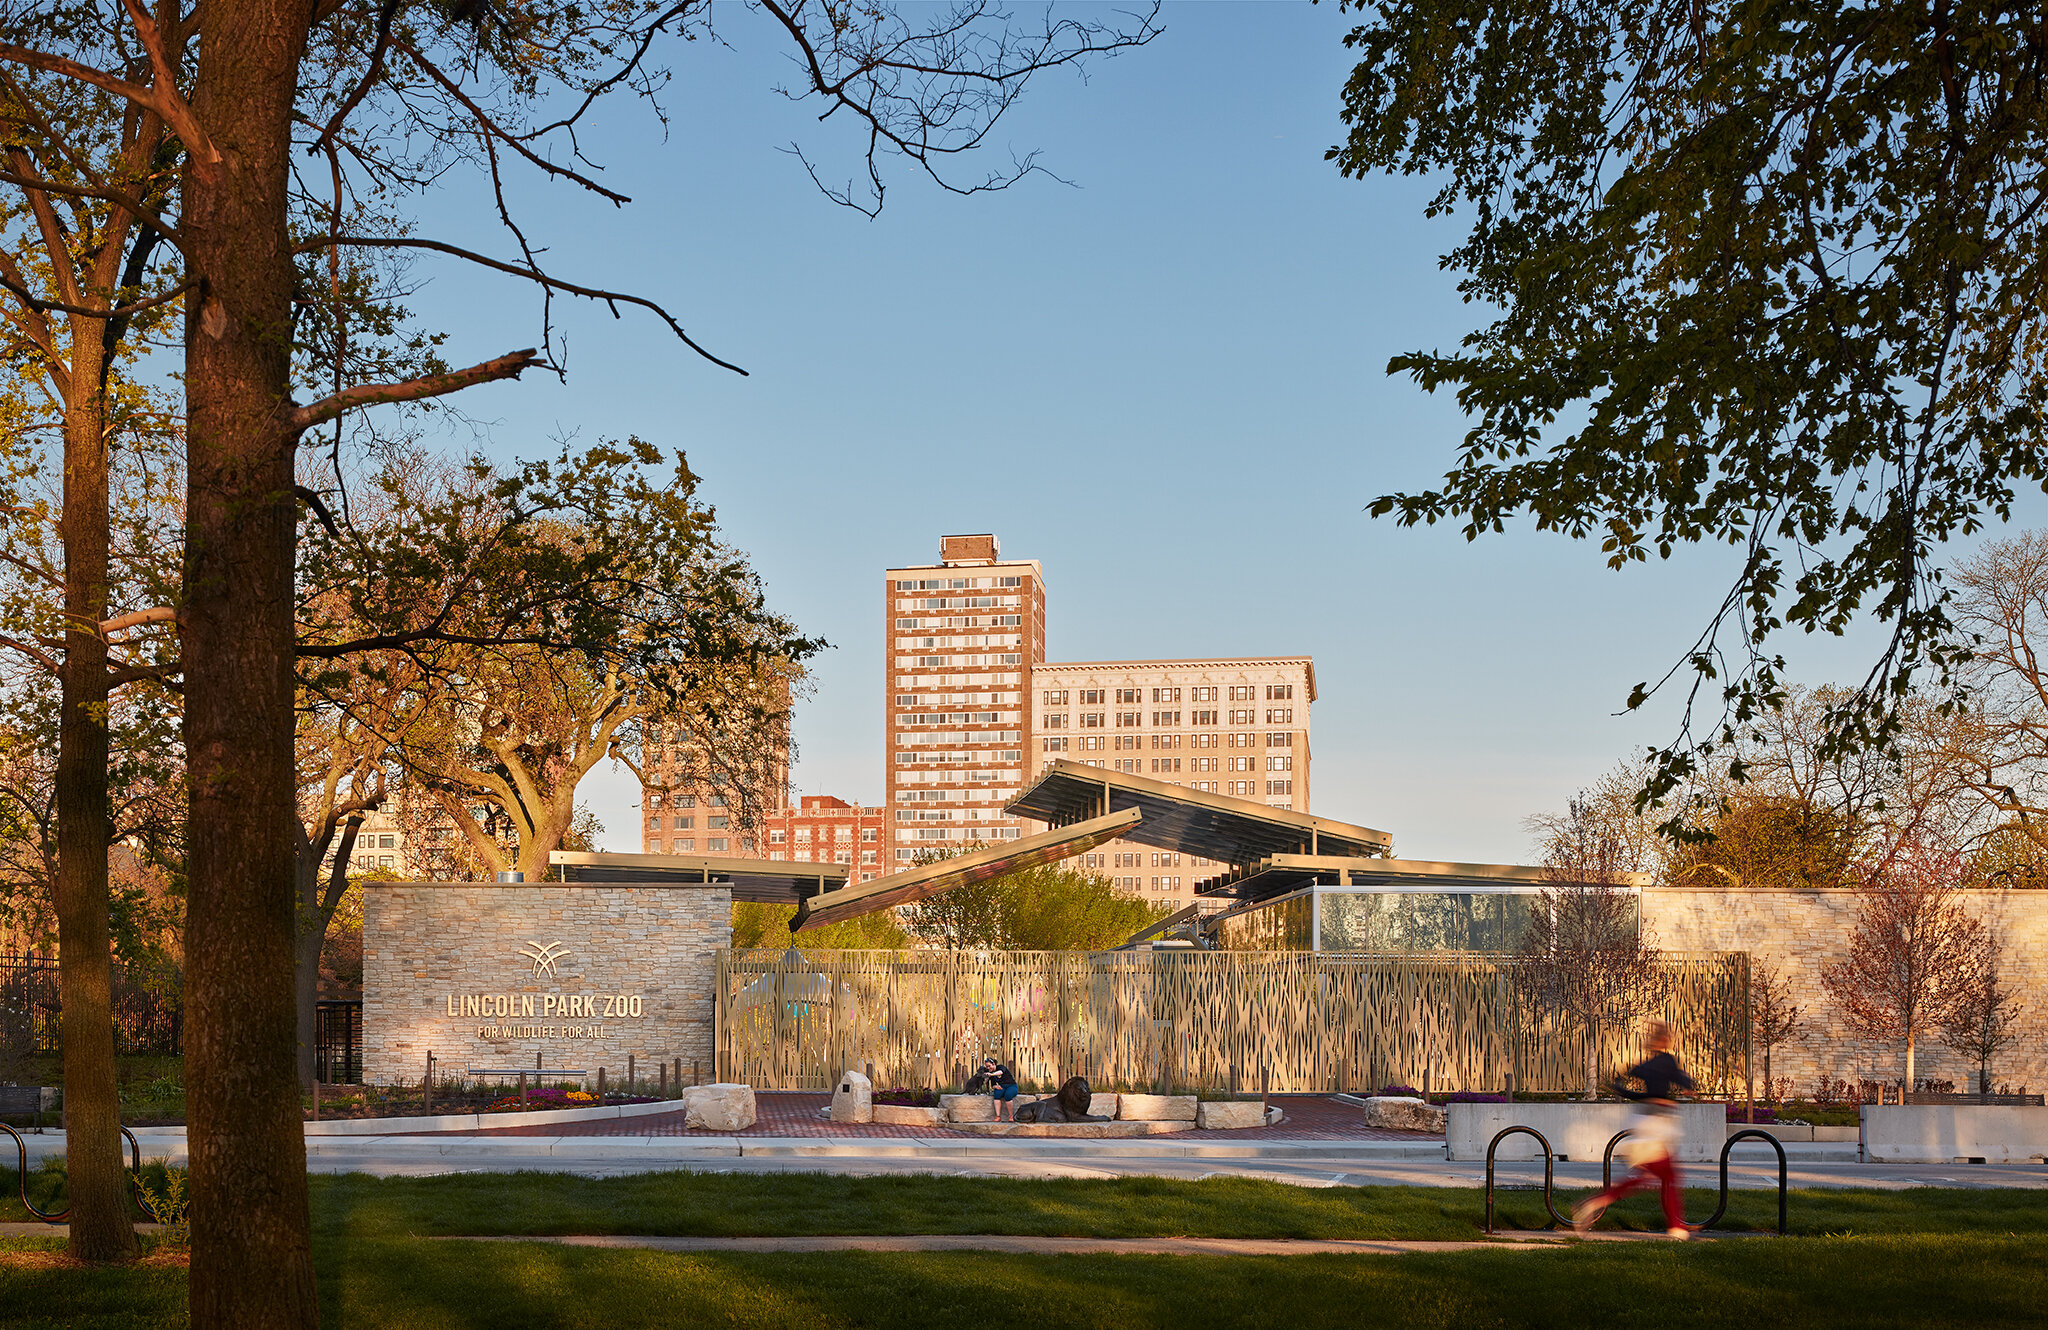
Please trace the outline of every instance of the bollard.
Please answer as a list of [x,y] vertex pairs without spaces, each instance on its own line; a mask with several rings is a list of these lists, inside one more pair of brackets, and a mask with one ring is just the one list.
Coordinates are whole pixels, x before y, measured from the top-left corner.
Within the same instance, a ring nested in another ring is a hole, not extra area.
[[701,1083],[700,1063],[698,1060],[692,1060],[692,1086],[703,1084]]
[[668,1065],[666,1061],[660,1063],[659,1076],[658,1097],[665,1101],[668,1097]]
[[1506,1076],[1506,1097],[1509,1102],[1514,1102],[1516,1083],[1515,1073],[1511,1069]]
[[627,1078],[624,1087],[624,1092],[630,1095],[636,1092],[637,1083],[635,1055],[629,1053],[628,1059]]
[[426,1072],[423,1084],[423,1111],[425,1115],[431,1116],[432,1087],[434,1058],[433,1053],[429,1049],[426,1059]]
[[679,1096],[683,1087],[682,1076],[682,1063],[679,1056],[674,1061],[673,1082],[676,1092]]
[[525,1112],[528,1107],[528,1097],[527,1076],[523,1069],[518,1076],[519,1088],[520,1110]]
[[596,1090],[598,1102],[602,1104],[606,1091],[606,1068],[600,1066],[597,1070],[597,1086]]
[[312,1082],[311,1111],[311,1120],[316,1122],[320,1121],[320,1081],[317,1074]]

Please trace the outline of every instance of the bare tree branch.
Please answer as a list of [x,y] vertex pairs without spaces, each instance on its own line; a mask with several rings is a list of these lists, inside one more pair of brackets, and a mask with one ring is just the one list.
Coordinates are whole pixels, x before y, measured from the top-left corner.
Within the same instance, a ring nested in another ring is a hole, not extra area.
[[293,411],[287,421],[293,433],[301,433],[354,407],[427,399],[452,393],[481,383],[515,377],[538,362],[536,349],[528,348],[460,370],[397,383],[357,385]]

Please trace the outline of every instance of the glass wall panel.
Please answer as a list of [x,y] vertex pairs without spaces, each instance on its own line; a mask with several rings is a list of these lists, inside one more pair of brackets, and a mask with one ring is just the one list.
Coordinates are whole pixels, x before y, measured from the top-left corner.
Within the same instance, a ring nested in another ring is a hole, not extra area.
[[1279,898],[1262,906],[1219,920],[1215,927],[1215,944],[1219,949],[1255,951],[1309,951],[1313,949],[1312,936],[1313,900],[1310,891],[1302,892]]
[[1326,891],[1321,894],[1321,951],[1392,953],[1423,952],[1508,952],[1514,950],[1528,922],[1535,895],[1497,892],[1366,892]]

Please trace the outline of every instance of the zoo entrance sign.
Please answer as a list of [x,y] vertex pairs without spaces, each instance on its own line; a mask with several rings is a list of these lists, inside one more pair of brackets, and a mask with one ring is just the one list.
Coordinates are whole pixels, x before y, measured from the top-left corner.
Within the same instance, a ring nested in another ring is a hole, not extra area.
[[[601,1038],[609,1032],[604,1022],[641,1019],[645,1010],[644,993],[561,992],[447,992],[443,994],[447,1018],[501,1022],[475,1026],[476,1037],[484,1039],[541,1038]],[[531,965],[531,978],[559,978],[558,963],[569,955],[566,945],[528,940],[517,954]],[[529,1020],[530,1024],[506,1023]]]

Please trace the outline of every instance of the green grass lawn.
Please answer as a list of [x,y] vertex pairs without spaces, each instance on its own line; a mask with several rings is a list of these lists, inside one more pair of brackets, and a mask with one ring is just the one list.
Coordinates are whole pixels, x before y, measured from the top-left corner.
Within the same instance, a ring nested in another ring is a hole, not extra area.
[[[1690,1246],[1605,1244],[1436,1255],[1278,1258],[1023,1256],[984,1254],[689,1255],[381,1238],[319,1242],[315,1247],[325,1325],[350,1330],[504,1330],[716,1325],[745,1327],[1026,1325],[1050,1330],[1388,1324],[1414,1328],[1661,1324],[1753,1330],[1816,1326],[1901,1327],[1916,1330],[2037,1325],[2048,1286],[2048,1243],[2032,1238],[1941,1236],[1738,1241]],[[182,1271],[158,1267],[120,1271],[12,1270],[0,1264],[0,1322],[27,1330],[183,1325]]]
[[[1282,1327],[1331,1322],[1455,1327],[1594,1325],[1647,1321],[1700,1327],[2039,1325],[2048,1284],[2048,1192],[1940,1189],[1800,1192],[1791,1200],[1796,1239],[1691,1244],[1602,1244],[1413,1256],[1256,1258],[1002,1255],[989,1253],[678,1254],[424,1240],[439,1235],[598,1233],[680,1234],[995,1233],[1106,1236],[1177,1235],[1333,1238],[1474,1238],[1481,1218],[1482,1194],[1467,1188],[1297,1188],[1249,1179],[1030,1180],[669,1173],[599,1180],[540,1174],[313,1178],[315,1253],[326,1325],[434,1330],[694,1325],[903,1327],[996,1321],[1040,1327]],[[183,1326],[184,1271],[172,1265],[87,1271],[6,1260],[5,1251],[54,1250],[53,1239],[0,1240],[0,1327]],[[1775,1219],[1774,1195],[1738,1192],[1738,1218],[1759,1229]],[[1654,1200],[1636,1197],[1617,1209],[1625,1227],[1659,1227]],[[1503,1196],[1503,1217],[1535,1228],[1541,1211],[1527,1192]],[[2,1173],[0,1191],[11,1197],[15,1176]],[[1702,1218],[1712,1197],[1689,1197]]]
[[[599,1180],[541,1172],[382,1179],[361,1174],[311,1178],[315,1227],[325,1240],[403,1235],[606,1234],[733,1236],[804,1234],[994,1233],[1061,1236],[1181,1236],[1362,1239],[1463,1239],[1477,1236],[1483,1220],[1483,1194],[1475,1188],[1347,1187],[1308,1189],[1252,1179],[1004,1179],[904,1175],[866,1178],[804,1174],[645,1174]],[[1794,1191],[1788,1204],[1792,1233],[1800,1235],[2048,1234],[2048,1190],[1916,1188],[1896,1191],[1832,1189]],[[1735,1231],[1775,1229],[1775,1192],[1736,1191],[1723,1226]],[[1541,1202],[1532,1192],[1500,1192],[1496,1199],[1503,1228],[1544,1228]],[[1654,1195],[1646,1191],[1614,1208],[1607,1226],[1647,1230],[1663,1227]],[[46,1211],[63,1204],[62,1174],[39,1168],[30,1174],[30,1197]],[[0,1170],[0,1220],[25,1221],[12,1170]],[[1717,1194],[1702,1189],[1688,1191],[1688,1212],[1696,1221],[1711,1214]],[[1559,1191],[1560,1210],[1585,1193]],[[161,1168],[151,1166],[152,1180],[161,1187]]]

